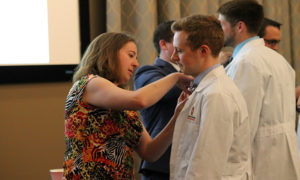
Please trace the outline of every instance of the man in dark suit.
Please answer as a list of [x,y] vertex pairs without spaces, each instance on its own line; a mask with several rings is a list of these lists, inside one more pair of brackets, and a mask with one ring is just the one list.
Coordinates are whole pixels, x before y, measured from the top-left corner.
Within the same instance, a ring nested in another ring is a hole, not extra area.
[[[155,61],[152,65],[144,65],[137,69],[134,79],[134,86],[135,90],[140,88],[157,80],[162,78],[171,73],[179,71],[179,66],[171,61],[171,57],[174,49],[173,46],[173,33],[171,30],[171,26],[174,21],[167,21],[159,24],[155,31],[153,35],[153,42],[158,55]],[[152,138],[159,134],[160,132],[170,120],[172,116],[177,103],[177,99],[182,91],[178,87],[174,86],[159,102],[152,106],[146,109],[141,110],[140,112],[145,126]],[[169,179],[169,166],[170,154],[171,148],[169,147],[168,149],[160,159],[152,163],[142,161],[140,169],[140,173],[142,173],[142,180],[165,180]]]

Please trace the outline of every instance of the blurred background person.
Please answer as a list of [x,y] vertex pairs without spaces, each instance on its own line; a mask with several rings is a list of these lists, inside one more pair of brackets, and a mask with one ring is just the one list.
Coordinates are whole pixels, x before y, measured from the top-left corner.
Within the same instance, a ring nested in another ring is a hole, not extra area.
[[281,35],[280,28],[281,24],[275,21],[265,17],[263,21],[263,23],[258,33],[258,36],[264,39],[265,45],[266,46],[276,51],[280,50],[279,49],[279,44]]
[[[153,43],[155,48],[158,55],[152,65],[145,65],[138,68],[135,74],[134,81],[134,86],[135,90],[136,90],[158,80],[172,73],[179,71],[179,66],[171,61],[171,56],[174,50],[173,45],[173,33],[171,30],[171,26],[174,21],[167,21],[158,25],[153,34]],[[176,86],[175,86],[155,104],[145,109],[141,109],[140,111],[145,127],[151,136],[153,138],[158,135],[161,131],[167,124],[172,116],[177,103],[177,100],[181,92],[181,90]],[[140,169],[140,173],[142,173],[142,180],[169,180],[169,168],[170,154],[171,148],[169,147],[162,157],[156,161],[151,163],[146,161],[142,160]]]

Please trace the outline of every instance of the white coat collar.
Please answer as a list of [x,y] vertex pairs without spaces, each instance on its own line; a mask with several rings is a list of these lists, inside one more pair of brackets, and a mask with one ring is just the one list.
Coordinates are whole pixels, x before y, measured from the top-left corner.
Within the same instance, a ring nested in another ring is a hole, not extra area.
[[212,81],[217,77],[223,74],[227,74],[226,73],[223,66],[219,66],[212,70],[202,79],[200,83],[197,87],[194,92],[198,93],[199,92],[206,87],[208,87],[206,86],[212,82],[210,81]]

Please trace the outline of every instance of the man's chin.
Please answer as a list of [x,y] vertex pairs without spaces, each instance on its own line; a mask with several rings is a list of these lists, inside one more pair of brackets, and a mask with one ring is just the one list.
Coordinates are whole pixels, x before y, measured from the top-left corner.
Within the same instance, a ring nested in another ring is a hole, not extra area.
[[181,71],[186,75],[192,75],[188,72],[190,71],[185,70]]
[[224,47],[233,47],[233,43],[231,42],[225,42],[224,45]]
[[224,46],[224,47],[229,46],[229,47],[233,47],[234,45],[234,41],[231,39],[227,39],[226,41],[225,39]]

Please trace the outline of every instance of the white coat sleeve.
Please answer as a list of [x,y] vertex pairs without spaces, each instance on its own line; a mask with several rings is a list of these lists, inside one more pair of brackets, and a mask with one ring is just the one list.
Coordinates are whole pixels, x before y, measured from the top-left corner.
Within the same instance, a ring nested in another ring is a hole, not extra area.
[[248,64],[247,61],[241,61],[238,65],[236,72],[232,78],[235,83],[238,87],[246,101],[248,112],[250,124],[251,140],[252,143],[253,141],[258,128],[260,116],[262,105],[264,94],[264,89],[263,78],[261,72],[259,72],[258,68],[252,64],[251,64],[248,59]]
[[229,96],[222,94],[214,94],[205,96],[202,102],[201,115],[201,130],[195,143],[194,149],[193,149],[188,168],[184,179],[194,180],[192,179],[205,179],[214,180],[221,179],[222,173],[226,164],[228,156],[233,139],[233,131],[234,126],[233,122],[235,118],[234,114],[236,107]]

